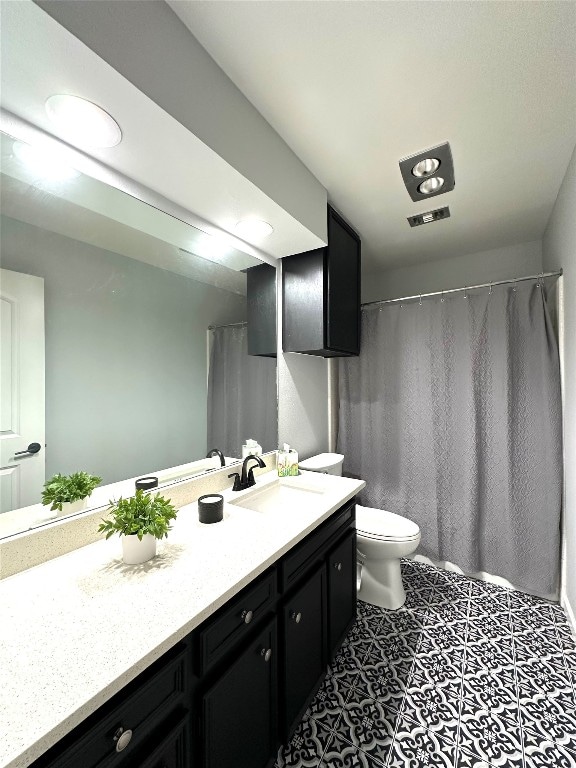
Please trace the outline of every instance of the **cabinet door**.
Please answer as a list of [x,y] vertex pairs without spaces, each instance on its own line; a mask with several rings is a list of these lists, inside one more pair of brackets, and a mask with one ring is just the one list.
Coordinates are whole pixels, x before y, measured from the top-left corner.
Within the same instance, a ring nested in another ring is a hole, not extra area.
[[188,731],[189,714],[185,713],[159,744],[155,746],[153,738],[148,744],[149,748],[153,746],[153,752],[148,754],[147,758],[134,763],[140,768],[190,768],[191,760]]
[[336,353],[358,355],[360,350],[360,243],[358,235],[329,207],[328,226],[328,249],[326,307],[326,348]]
[[235,660],[222,676],[202,697],[203,717],[203,768],[264,768],[272,762],[276,752],[277,706],[277,660],[276,623],[274,619],[260,632],[236,655]]
[[326,661],[325,609],[326,601],[326,570],[323,564],[284,605],[282,613],[282,637],[283,643],[282,666],[283,683],[282,690],[282,737],[286,740],[292,729],[298,722],[324,673]]
[[335,547],[328,556],[328,644],[330,659],[334,655],[355,618],[356,612],[356,534],[355,530],[351,530]]

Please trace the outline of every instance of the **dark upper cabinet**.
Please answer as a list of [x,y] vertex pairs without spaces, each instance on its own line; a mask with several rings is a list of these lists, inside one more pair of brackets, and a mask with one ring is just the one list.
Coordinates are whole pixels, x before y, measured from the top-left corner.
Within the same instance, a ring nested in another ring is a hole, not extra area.
[[264,263],[247,269],[247,317],[248,339],[248,355],[258,356],[277,357],[276,310],[277,306],[276,297],[276,267]]
[[327,357],[358,355],[360,350],[360,286],[361,246],[359,237],[354,231],[332,208],[328,207],[328,247],[288,257],[282,259],[283,283],[283,350]]

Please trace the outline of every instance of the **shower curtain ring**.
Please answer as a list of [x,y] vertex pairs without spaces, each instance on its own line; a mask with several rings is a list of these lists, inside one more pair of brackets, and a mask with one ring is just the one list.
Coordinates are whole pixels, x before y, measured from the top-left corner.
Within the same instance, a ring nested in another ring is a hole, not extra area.
[[537,285],[536,283],[536,287],[541,287],[541,285],[543,281],[543,273],[542,271],[539,275]]
[[420,293],[419,298],[419,305],[422,306],[422,297]]
[[442,291],[441,294],[441,303],[444,303],[444,291]]
[[464,298],[466,299],[468,298],[468,294],[467,293],[468,289],[466,286],[464,289]]
[[492,293],[492,283],[490,283],[489,286],[489,295],[493,294]]

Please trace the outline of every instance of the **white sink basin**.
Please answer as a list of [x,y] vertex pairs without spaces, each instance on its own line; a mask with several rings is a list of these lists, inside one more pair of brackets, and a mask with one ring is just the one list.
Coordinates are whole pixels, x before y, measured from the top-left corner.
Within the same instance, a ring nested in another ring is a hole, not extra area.
[[325,482],[295,477],[293,478],[280,478],[260,488],[256,486],[253,491],[243,494],[241,498],[229,500],[230,504],[260,513],[284,512],[297,513],[308,509],[317,497],[325,491]]

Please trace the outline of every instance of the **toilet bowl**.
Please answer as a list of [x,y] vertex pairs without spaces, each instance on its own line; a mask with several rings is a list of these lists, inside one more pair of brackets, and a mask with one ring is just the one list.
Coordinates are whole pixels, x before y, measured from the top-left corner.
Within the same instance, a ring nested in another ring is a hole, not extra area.
[[[400,558],[412,554],[417,548],[420,542],[421,534],[417,524],[402,516],[384,510],[356,505],[356,517],[358,568],[358,597],[364,601],[383,608],[394,610],[399,608],[404,604],[406,597],[401,577]],[[325,453],[300,462],[300,468],[307,470],[337,475],[341,475],[344,456],[340,454]]]
[[418,547],[421,537],[420,530],[417,524],[402,516],[383,510],[356,505],[357,553],[362,567],[358,597],[364,601],[386,609],[396,610],[404,604],[406,597],[401,577],[400,559],[413,553]]

